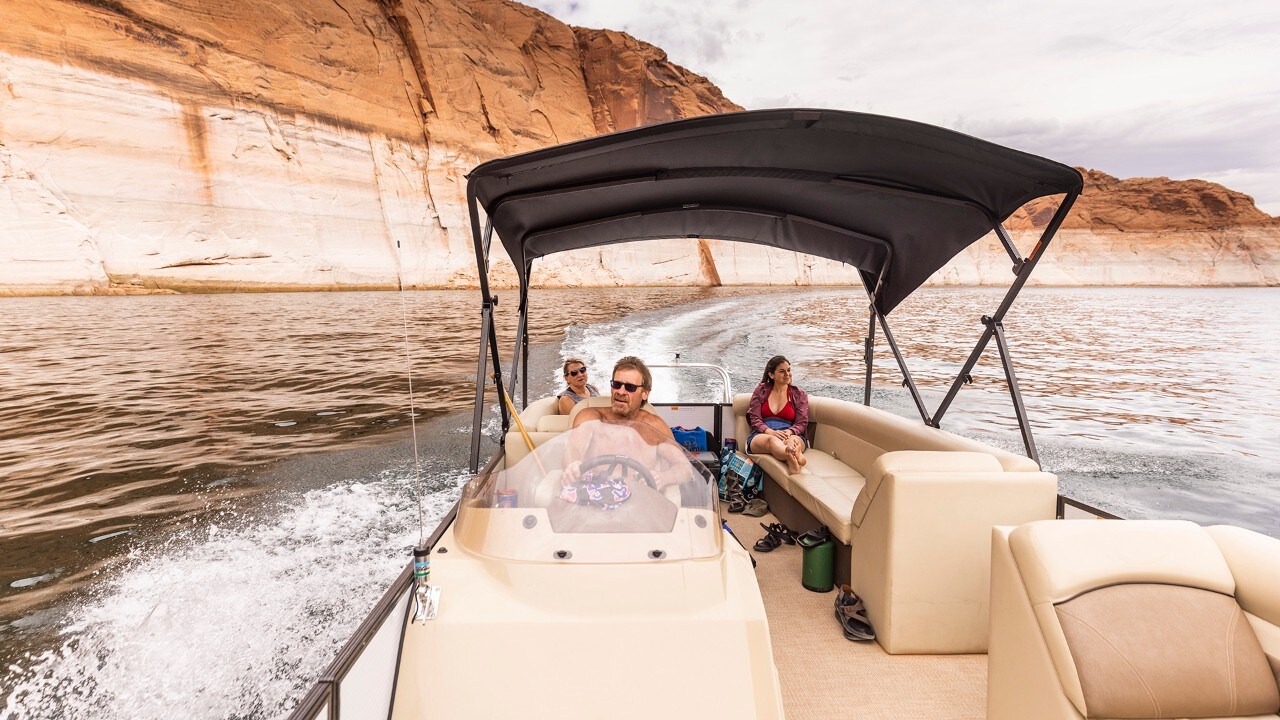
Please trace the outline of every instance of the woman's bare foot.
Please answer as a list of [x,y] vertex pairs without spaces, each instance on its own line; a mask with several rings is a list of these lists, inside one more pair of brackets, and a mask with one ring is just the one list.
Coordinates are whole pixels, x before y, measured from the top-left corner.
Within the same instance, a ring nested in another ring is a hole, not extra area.
[[796,446],[789,443],[787,447],[787,464],[790,473],[794,474],[800,471],[804,464],[803,457],[798,454]]
[[807,466],[807,460],[802,453],[803,441],[797,436],[792,436],[787,439],[786,447],[788,455],[796,462],[799,467]]

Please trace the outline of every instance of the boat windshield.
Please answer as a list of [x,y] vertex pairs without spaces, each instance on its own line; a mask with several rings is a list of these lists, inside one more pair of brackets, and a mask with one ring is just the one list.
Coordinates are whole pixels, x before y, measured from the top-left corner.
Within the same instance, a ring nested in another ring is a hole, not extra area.
[[469,551],[492,557],[531,561],[603,563],[660,561],[711,557],[720,553],[721,533],[714,482],[708,470],[672,440],[644,423],[616,423],[598,420],[586,422],[545,442],[504,469],[476,477],[465,487],[454,532],[459,543]]

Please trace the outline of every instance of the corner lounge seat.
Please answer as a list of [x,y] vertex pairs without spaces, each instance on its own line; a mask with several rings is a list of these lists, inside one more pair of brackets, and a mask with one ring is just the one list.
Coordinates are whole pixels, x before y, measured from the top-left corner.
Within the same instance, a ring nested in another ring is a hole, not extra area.
[[[847,567],[836,569],[863,599],[880,643],[888,653],[981,653],[988,647],[990,531],[996,524],[1017,524],[1056,517],[1057,477],[1041,471],[1034,461],[873,408],[834,399],[809,396],[811,449],[806,452],[807,466],[793,476],[775,457],[750,454],[766,471],[766,498],[783,521],[784,495],[793,499],[846,546]],[[748,434],[746,412],[750,396],[742,393],[733,400],[737,438],[744,444]]]
[[1112,718],[1277,718],[1280,706],[1280,540],[1232,526],[1200,527],[1186,521],[1137,521],[1065,520],[995,528],[992,534],[992,622],[988,669],[988,716],[990,720]]

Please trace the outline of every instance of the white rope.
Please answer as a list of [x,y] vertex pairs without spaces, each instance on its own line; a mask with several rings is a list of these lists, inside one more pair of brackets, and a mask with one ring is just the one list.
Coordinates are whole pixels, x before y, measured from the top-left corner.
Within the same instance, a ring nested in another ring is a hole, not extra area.
[[419,547],[426,542],[425,527],[425,518],[423,501],[424,493],[421,476],[418,444],[416,430],[416,413],[413,392],[411,342],[410,342],[403,280],[401,266],[400,243],[398,239],[396,243],[398,293],[401,307],[410,410],[411,428],[414,465],[414,485],[416,490],[419,528]]

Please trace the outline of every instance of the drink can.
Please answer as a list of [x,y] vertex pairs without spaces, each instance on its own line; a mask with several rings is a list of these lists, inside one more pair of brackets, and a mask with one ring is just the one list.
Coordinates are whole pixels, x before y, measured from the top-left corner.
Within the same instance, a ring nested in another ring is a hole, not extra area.
[[732,452],[737,450],[737,443],[736,438],[727,438],[724,442],[724,448],[727,450]]
[[502,489],[497,491],[497,498],[495,506],[499,508],[514,508],[518,507],[518,490],[513,488],[508,489]]

